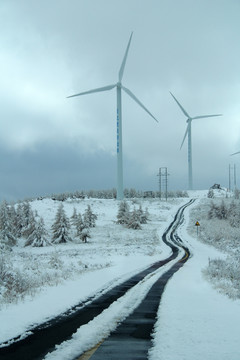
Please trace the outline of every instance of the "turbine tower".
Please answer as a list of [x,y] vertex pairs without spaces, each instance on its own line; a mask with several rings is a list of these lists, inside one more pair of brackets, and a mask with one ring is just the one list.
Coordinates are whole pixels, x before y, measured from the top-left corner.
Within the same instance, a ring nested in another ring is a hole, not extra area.
[[69,98],[84,95],[91,94],[97,92],[101,92],[110,90],[116,87],[117,93],[117,199],[122,200],[124,196],[123,193],[123,173],[122,150],[122,108],[121,91],[123,90],[141,107],[156,121],[158,121],[151,113],[136,97],[131,91],[122,85],[122,80],[125,66],[132,37],[132,32],[125,52],[121,66],[119,72],[118,78],[118,82],[114,84],[94,89],[73,95],[67,97]]
[[191,117],[182,106],[171,92],[170,93],[184,114],[187,118],[187,126],[186,131],[183,138],[180,149],[181,149],[183,145],[187,135],[188,135],[188,189],[191,190],[193,189],[193,185],[192,166],[192,145],[191,126],[192,120],[196,119],[212,117],[220,116],[223,114],[207,115],[203,115],[199,116]]

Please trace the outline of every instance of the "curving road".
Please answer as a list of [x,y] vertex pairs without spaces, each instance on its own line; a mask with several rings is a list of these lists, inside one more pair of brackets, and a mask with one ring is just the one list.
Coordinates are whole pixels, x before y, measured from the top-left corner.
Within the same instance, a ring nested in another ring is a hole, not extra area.
[[183,213],[186,207],[192,204],[195,200],[192,200],[179,209],[173,221],[163,235],[163,241],[172,248],[173,253],[178,253],[180,247],[184,250],[184,254],[181,259],[174,263],[175,264],[157,280],[141,303],[127,319],[119,325],[117,329],[104,341],[93,349],[74,360],[117,360],[121,359],[128,360],[146,360],[148,357],[148,351],[152,345],[151,336],[155,322],[156,322],[158,309],[165,286],[169,280],[184,264],[188,260],[190,253],[188,249],[184,247],[182,241],[177,234],[176,231],[183,219]]
[[[190,254],[187,248],[185,248],[181,240],[176,233],[177,228],[182,221],[184,209],[188,206],[192,204],[194,200],[190,200],[188,203],[179,208],[173,221],[163,235],[162,239],[172,250],[172,255],[165,259],[157,262],[128,280],[103,294],[97,298],[90,298],[71,309],[66,313],[50,321],[32,329],[30,335],[23,339],[19,337],[11,340],[12,344],[0,344],[0,360],[32,360],[43,359],[48,352],[53,351],[56,345],[71,338],[72,334],[82,325],[87,323],[107,308],[120,297],[150,274],[171,261],[175,262],[172,267],[161,276],[152,287],[143,301],[127,319],[118,326],[111,336],[87,354],[79,355],[78,359],[88,359],[95,360],[102,359],[106,360],[123,359],[129,360],[140,359],[147,359],[148,350],[151,346],[151,335],[156,318],[158,307],[166,284],[176,271],[178,271],[188,259]],[[184,249],[184,254],[181,260],[176,261],[180,250]]]

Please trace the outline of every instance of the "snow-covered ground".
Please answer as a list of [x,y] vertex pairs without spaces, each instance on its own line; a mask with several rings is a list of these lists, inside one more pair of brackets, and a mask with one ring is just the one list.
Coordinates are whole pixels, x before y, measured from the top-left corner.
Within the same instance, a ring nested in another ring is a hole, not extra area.
[[[50,286],[46,284],[39,287],[36,292],[15,303],[3,304],[0,310],[0,342],[5,342],[18,335],[27,333],[31,327],[63,312],[91,295],[107,290],[152,263],[169,255],[169,250],[161,241],[161,235],[172,220],[179,206],[188,201],[188,199],[171,200],[167,203],[156,200],[141,200],[143,208],[147,207],[150,214],[150,221],[140,230],[131,230],[115,224],[117,212],[117,202],[113,200],[97,200],[88,199],[75,202],[64,202],[64,208],[68,216],[72,216],[73,206],[78,211],[83,212],[88,204],[91,204],[93,211],[98,215],[97,226],[91,230],[91,238],[87,244],[66,244],[41,248],[25,248],[19,247],[12,252],[16,266],[23,267],[24,262],[33,267],[31,258],[39,265],[29,271],[37,274],[41,269],[52,276],[53,271],[57,272],[54,276],[67,272],[66,278],[61,281],[57,281]],[[204,278],[202,271],[208,264],[209,258],[220,258],[226,256],[213,248],[199,242],[194,235],[190,236],[188,230],[190,207],[185,212],[185,220],[178,233],[191,250],[193,256],[174,276],[167,286],[161,301],[153,338],[153,347],[150,352],[150,359],[198,360],[202,359],[235,360],[240,359],[240,300],[234,301],[216,291]],[[47,355],[45,359],[70,359],[98,342],[105,336],[125,317],[137,306],[140,300],[151,286],[168,266],[157,271],[142,284],[136,286],[92,321],[79,329],[69,342],[62,344],[51,354]],[[48,199],[32,202],[32,206],[43,218],[49,232],[59,203]],[[191,192],[190,196],[199,198],[206,196],[206,192]],[[50,267],[51,263],[59,264],[57,270]],[[132,208],[139,205],[129,202]]]

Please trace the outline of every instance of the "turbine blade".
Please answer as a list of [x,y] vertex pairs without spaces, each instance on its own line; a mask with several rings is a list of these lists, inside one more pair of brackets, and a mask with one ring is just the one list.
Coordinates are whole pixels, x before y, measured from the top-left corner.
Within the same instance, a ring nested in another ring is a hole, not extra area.
[[188,131],[188,124],[186,130],[186,131],[184,135],[183,140],[181,144],[180,151],[182,147],[186,138]]
[[232,156],[240,153],[240,151],[237,152],[229,155]]
[[145,106],[142,104],[130,90],[123,86],[122,85],[122,89],[136,102],[153,118],[157,123],[158,121]]
[[72,95],[67,97],[68,98],[84,95],[93,93],[98,92],[107,91],[112,89],[117,86],[116,85],[115,83],[114,85],[110,85],[103,87],[94,89],[87,91]]
[[181,109],[183,113],[184,113],[186,117],[191,118],[190,116],[182,106],[171,92],[170,93]]
[[129,43],[128,41],[127,49],[126,49],[124,57],[119,71],[119,82],[123,81],[122,80],[123,75],[126,62],[126,60],[127,58],[130,45],[133,33],[133,31],[130,36]]
[[196,119],[205,118],[211,117],[222,116],[222,114],[217,114],[213,115],[204,115],[200,116],[192,117],[192,119]]

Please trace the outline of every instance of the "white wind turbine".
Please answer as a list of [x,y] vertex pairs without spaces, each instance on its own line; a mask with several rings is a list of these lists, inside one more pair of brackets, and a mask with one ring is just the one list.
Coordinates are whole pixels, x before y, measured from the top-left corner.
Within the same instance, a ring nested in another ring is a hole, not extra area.
[[187,118],[187,126],[180,149],[181,149],[184,143],[186,137],[188,134],[188,189],[191,190],[193,189],[193,185],[192,168],[192,148],[191,129],[191,124],[192,120],[196,119],[212,117],[220,116],[223,114],[207,115],[206,115],[191,117],[181,105],[172,93],[170,91],[170,93],[181,109],[184,114]]
[[114,84],[98,88],[76,94],[74,95],[68,96],[68,98],[89,94],[97,92],[107,91],[112,89],[116,87],[117,91],[117,199],[121,200],[124,196],[123,195],[123,175],[122,152],[122,117],[121,90],[123,90],[149,114],[154,120],[158,122],[158,121],[150,112],[136,97],[130,90],[123,86],[121,82],[123,77],[124,70],[133,33],[132,32],[123,58],[123,60],[119,71],[118,82]]

